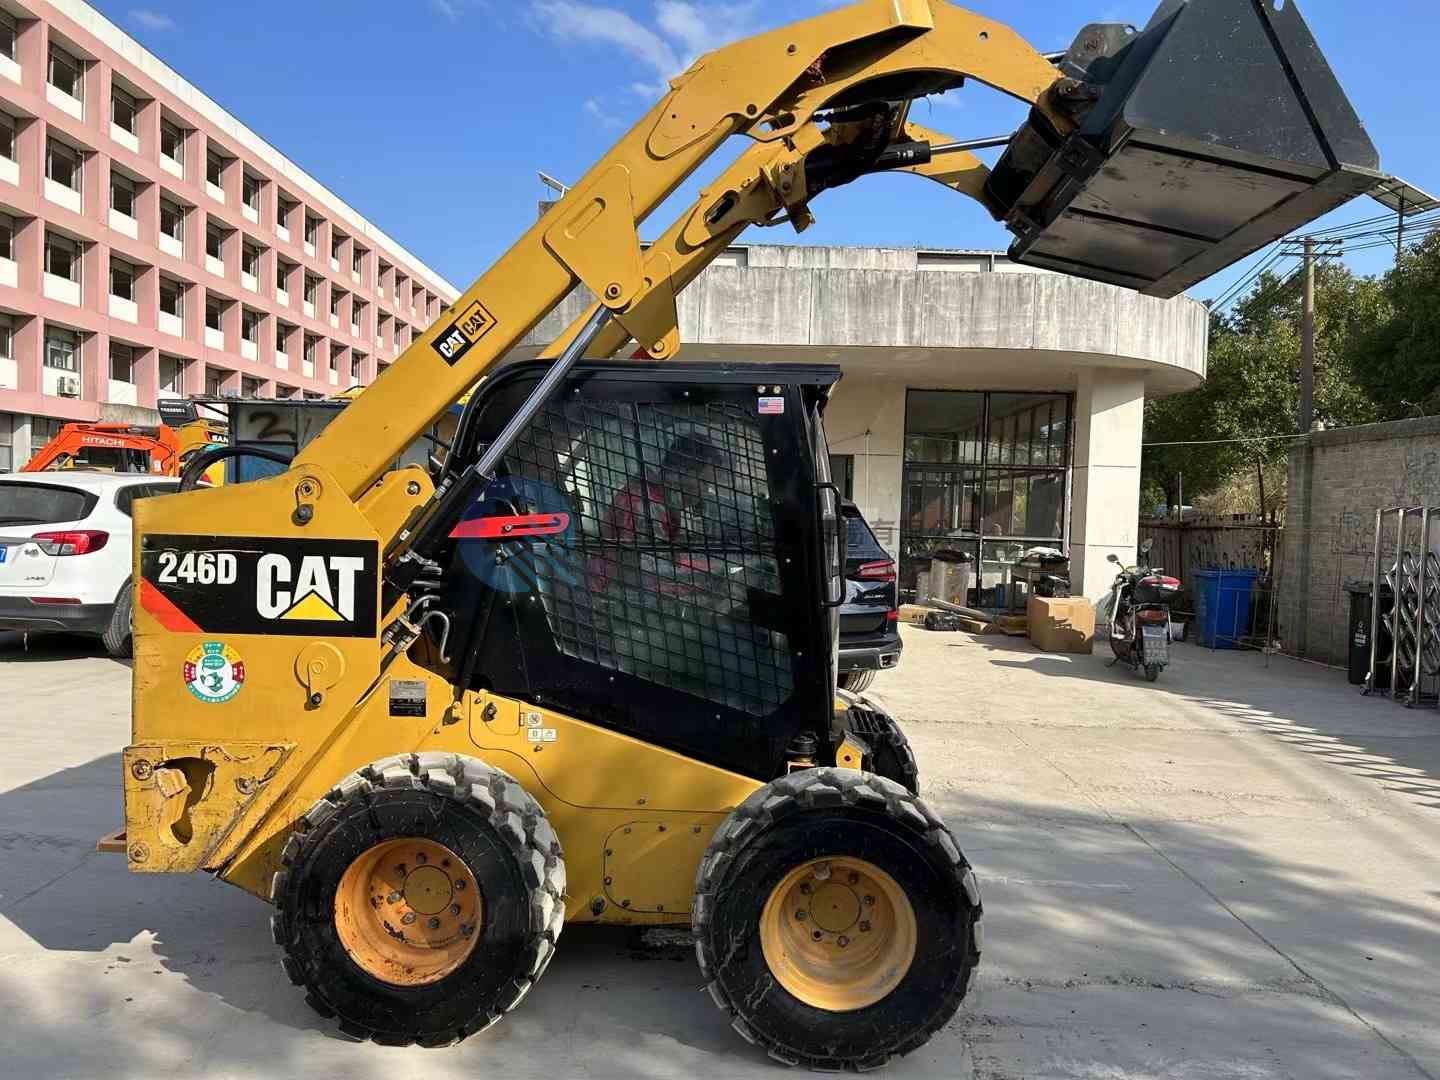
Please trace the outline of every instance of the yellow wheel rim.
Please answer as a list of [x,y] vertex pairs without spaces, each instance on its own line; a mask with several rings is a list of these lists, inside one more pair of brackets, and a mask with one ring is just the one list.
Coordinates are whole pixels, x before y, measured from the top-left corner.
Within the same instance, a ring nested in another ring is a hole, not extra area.
[[913,963],[918,938],[913,907],[895,880],[886,872],[864,860],[846,857],[810,860],[789,872],[771,893],[761,914],[760,941],[768,968],[783,988],[806,1005],[836,1013],[861,1009],[883,999],[901,983]]
[[483,903],[473,872],[447,846],[419,838],[393,840],[376,845],[357,858],[343,874],[335,898],[335,923],[340,941],[354,962],[370,975],[393,985],[410,986],[434,983],[457,969],[473,952],[482,925]]

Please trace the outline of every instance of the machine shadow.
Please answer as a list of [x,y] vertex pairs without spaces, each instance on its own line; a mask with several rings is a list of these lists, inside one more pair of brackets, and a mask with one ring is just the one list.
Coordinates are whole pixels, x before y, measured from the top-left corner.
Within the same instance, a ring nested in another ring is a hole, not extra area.
[[[954,1061],[973,1052],[1003,1070],[1005,1030],[1018,1003],[1064,1011],[1076,990],[1171,989],[1196,1008],[1218,997],[1278,1001],[1288,994],[1335,1004],[1314,980],[1272,956],[1271,951],[1185,875],[1134,836],[1157,836],[1176,861],[1245,884],[1245,916],[1251,927],[1305,928],[1339,948],[1359,972],[1353,977],[1393,1003],[1391,1022],[1420,1031],[1434,1016],[1429,958],[1440,955],[1436,906],[1358,893],[1339,870],[1319,872],[1240,841],[1218,824],[1136,819],[1122,823],[1096,816],[1084,807],[1019,805],[945,788],[936,801],[981,875],[986,898],[987,952],[965,1008],[928,1049],[892,1069],[892,1075],[953,1075]],[[333,1024],[313,1014],[278,966],[268,926],[269,907],[236,890],[199,876],[130,875],[121,856],[94,855],[93,838],[114,826],[120,797],[119,755],[114,753],[0,795],[0,915],[48,952],[89,952],[108,975],[118,964],[182,976],[189,990],[175,988],[144,1017],[164,1040],[141,1040],[106,1065],[111,1077],[153,1077],[175,1060],[208,1061],[214,1066],[303,1071],[305,1050],[340,1039]],[[426,1054],[470,1068],[483,1064],[522,1068],[534,1040],[561,1040],[575,1055],[573,1073],[596,1076],[644,1076],[646,1070],[621,1066],[628,1047],[669,1046],[719,1076],[775,1067],[731,1030],[704,990],[683,934],[646,948],[629,931],[572,926],[532,995],[498,1027],[460,1045]],[[1285,1045],[1291,1075],[1338,1079],[1351,1067],[1306,1036],[1315,1014],[1275,1007],[1264,1014],[1271,1045]],[[76,1037],[70,1021],[49,1021],[45,995],[35,995],[18,971],[0,970],[0,1008],[33,1048],[54,1046],[58,1052]],[[109,1015],[122,1008],[120,980],[65,985],[66,1014]],[[1219,1044],[1244,1042],[1246,1007],[1222,1013],[1236,1030],[1215,1033]],[[365,1054],[392,1054],[380,1047],[334,1048],[362,1072]],[[221,1032],[238,1025],[245,1055],[217,1058],[222,1046],[241,1053]],[[1142,1021],[1120,1014],[1114,1023],[1127,1030]],[[266,1036],[274,1028],[302,1038]]]

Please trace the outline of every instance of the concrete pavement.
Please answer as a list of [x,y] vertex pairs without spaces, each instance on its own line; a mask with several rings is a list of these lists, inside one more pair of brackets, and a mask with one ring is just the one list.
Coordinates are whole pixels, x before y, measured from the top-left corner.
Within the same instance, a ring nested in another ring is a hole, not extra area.
[[[915,742],[925,796],[949,821],[982,877],[987,912],[985,958],[960,1017],[932,1043],[889,1070],[894,1077],[1079,1078],[1083,1080],[1440,1077],[1440,991],[1432,972],[1440,947],[1440,715],[1360,698],[1337,673],[1284,660],[1177,648],[1176,664],[1154,686],[1095,657],[1042,656],[1021,640],[908,631],[904,663],[874,686]],[[94,838],[120,824],[118,752],[128,738],[128,672],[84,643],[44,637],[28,654],[3,634],[0,641],[0,1041],[8,1047],[0,1074],[21,1077],[285,1077],[297,1075],[663,1078],[776,1076],[779,1068],[737,1038],[701,991],[690,950],[598,930],[568,930],[549,972],[516,1013],[490,1032],[444,1051],[397,1050],[346,1043],[306,1007],[278,969],[262,903],[201,877],[130,877],[121,858],[92,854]]]

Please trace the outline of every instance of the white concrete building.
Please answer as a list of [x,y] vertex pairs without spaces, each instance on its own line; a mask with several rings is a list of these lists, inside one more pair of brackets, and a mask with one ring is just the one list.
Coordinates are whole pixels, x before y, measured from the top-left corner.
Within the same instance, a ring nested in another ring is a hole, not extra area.
[[[1194,387],[1204,379],[1209,322],[1205,306],[1187,298],[1159,301],[1123,289],[1018,266],[993,252],[755,245],[733,248],[679,298],[682,359],[837,362],[845,372],[827,416],[833,470],[899,564],[903,590],[938,546],[965,548],[976,562],[979,589],[994,589],[1018,554],[1032,545],[1051,544],[1071,554],[1074,591],[1098,599],[1114,577],[1108,554],[1134,561],[1144,399]],[[574,294],[533,332],[516,355],[532,355],[579,313],[585,298]],[[977,592],[979,606],[995,606]]]

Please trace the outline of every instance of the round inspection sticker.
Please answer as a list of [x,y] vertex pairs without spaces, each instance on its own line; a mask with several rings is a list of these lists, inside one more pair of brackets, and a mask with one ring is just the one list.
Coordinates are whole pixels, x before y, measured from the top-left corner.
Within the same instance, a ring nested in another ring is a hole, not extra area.
[[205,642],[187,655],[183,670],[184,680],[189,691],[202,702],[219,704],[228,701],[238,693],[245,679],[245,665],[237,651],[222,642]]

